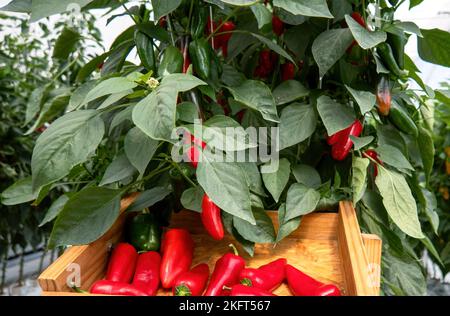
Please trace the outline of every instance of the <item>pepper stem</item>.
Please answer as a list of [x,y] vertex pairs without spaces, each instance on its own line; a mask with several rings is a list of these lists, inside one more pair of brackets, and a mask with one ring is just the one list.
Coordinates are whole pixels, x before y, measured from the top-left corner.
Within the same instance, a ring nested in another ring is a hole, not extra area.
[[231,290],[231,287],[226,286],[224,285],[222,289],[223,290]]
[[234,254],[237,256],[239,255],[239,253],[237,249],[234,245],[235,244],[229,244],[229,247],[232,248]]
[[89,294],[89,292],[81,289],[78,287],[74,285],[73,284],[72,288],[74,291],[78,293]]
[[175,287],[174,297],[175,296],[192,296],[192,294],[190,290],[186,285],[182,284],[180,285]]
[[252,286],[252,282],[249,278],[245,278],[240,281],[240,283],[243,285],[252,287],[250,286]]

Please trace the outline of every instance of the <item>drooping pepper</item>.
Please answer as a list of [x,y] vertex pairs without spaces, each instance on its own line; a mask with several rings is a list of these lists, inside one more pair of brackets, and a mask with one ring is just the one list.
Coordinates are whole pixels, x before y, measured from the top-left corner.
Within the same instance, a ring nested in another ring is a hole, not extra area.
[[280,258],[258,268],[244,268],[241,272],[239,277],[240,283],[249,286],[272,292],[274,290],[282,283],[285,277],[285,265],[287,264],[287,260],[283,258]]
[[208,145],[204,142],[196,138],[191,134],[189,134],[190,139],[190,143],[194,143],[188,149],[187,154],[187,158],[194,168],[197,168],[200,155],[199,151],[201,146],[202,150],[203,149]]
[[271,51],[267,49],[260,51],[259,57],[259,61],[258,65],[255,69],[254,74],[257,77],[263,78],[267,78],[273,71],[278,61],[278,55]]
[[158,251],[160,247],[161,241],[161,228],[153,213],[141,213],[131,218],[127,224],[127,233],[128,241],[139,251]]
[[185,272],[179,276],[176,280],[174,284],[173,291],[173,296],[201,296],[206,286],[209,276],[209,269],[208,265],[203,263],[196,266],[189,271]]
[[177,47],[172,46],[168,46],[164,51],[164,53],[158,69],[158,75],[162,77],[168,74],[175,73],[181,73],[183,69],[183,65],[184,61],[183,59],[183,55]]
[[219,207],[205,194],[204,195],[202,201],[202,209],[201,216],[202,222],[209,235],[215,239],[219,240],[223,239],[224,235],[224,230],[221,215],[221,211]]
[[392,49],[393,54],[398,65],[400,69],[404,69],[404,64],[405,46],[407,42],[407,38],[404,32],[401,32],[401,36],[400,34],[395,34],[387,32],[387,41],[391,47]]
[[275,35],[280,36],[284,33],[285,28],[283,22],[278,16],[274,15],[272,17],[272,29]]
[[383,62],[391,72],[395,75],[399,77],[403,77],[407,75],[407,71],[400,69],[399,65],[398,65],[391,47],[388,43],[384,42],[380,43],[377,47],[377,51]]
[[377,86],[376,101],[377,99],[378,110],[379,114],[385,116],[389,115],[389,114],[391,107],[391,93],[388,79],[386,77],[382,76]]
[[[218,36],[221,50],[222,48],[222,53],[224,57],[227,57],[228,53],[228,43],[232,35],[232,33],[225,33],[227,34],[222,34]],[[224,23],[223,23],[218,32],[219,33],[231,32],[231,31],[235,30],[236,27],[233,21],[228,21]]]
[[136,29],[134,35],[134,39],[136,46],[137,52],[140,59],[145,68],[149,71],[155,71],[155,55],[153,47],[153,40],[144,33]]
[[139,255],[134,276],[133,278],[132,285],[146,293],[148,296],[152,296],[156,295],[159,286],[160,280],[160,271],[161,257],[159,253],[154,251],[149,251]]
[[205,38],[201,38],[193,41],[189,44],[189,53],[194,69],[195,73],[202,79],[206,80],[210,77],[211,67],[211,46]]
[[228,253],[224,255],[216,262],[214,270],[211,276],[210,282],[205,292],[204,296],[217,296],[221,295],[223,290],[224,290],[224,286],[230,287],[238,283],[239,277],[241,271],[245,266],[245,262],[243,258],[239,256],[236,248],[232,244],[229,246],[233,248],[234,253]]
[[330,284],[325,284],[311,277],[290,265],[288,264],[285,268],[286,276],[290,290],[296,296],[340,296],[341,294],[339,288],[334,285]]
[[355,120],[349,127],[337,133],[338,135],[335,134],[328,138],[327,142],[332,145],[332,150],[331,154],[333,159],[340,161],[344,160],[348,155],[353,145],[353,141],[351,140],[350,135],[358,137],[362,133],[363,127],[359,120]]
[[389,115],[389,120],[401,131],[407,134],[412,136],[417,137],[419,132],[417,126],[406,110],[401,107],[397,102],[392,102],[391,109]]
[[190,30],[191,36],[194,40],[197,39],[203,35],[207,23],[208,15],[208,11],[206,7],[201,7],[196,11],[198,12],[194,13],[190,24]]
[[[378,163],[382,165],[383,165],[383,163],[379,158],[377,153],[373,150],[366,150],[363,154],[363,156],[372,158],[374,160]],[[378,167],[376,163],[373,164],[374,172],[374,176],[375,178],[378,174]]]
[[109,281],[128,283],[130,282],[133,276],[136,264],[138,258],[138,254],[134,247],[127,243],[119,243],[114,249],[110,258],[107,270],[105,279]]
[[184,45],[183,50],[183,54],[182,52],[183,58],[183,64],[182,71],[183,73],[187,73],[188,70],[190,65],[191,65],[191,61],[190,61],[188,45]]
[[230,297],[231,296],[276,296],[276,295],[268,291],[258,288],[246,286],[241,284],[238,284],[231,287]]
[[291,62],[285,62],[281,67],[281,77],[282,81],[293,80],[295,76],[295,65]]
[[99,280],[94,283],[90,289],[90,293],[95,294],[115,295],[132,296],[149,296],[145,292],[132,285],[128,283],[120,282],[116,282],[108,280]]
[[161,248],[162,258],[160,272],[160,277],[163,288],[171,288],[174,284],[177,277],[183,273],[188,271],[192,262],[194,247],[194,243],[188,231],[184,229],[177,229],[169,229],[165,234],[163,239]]

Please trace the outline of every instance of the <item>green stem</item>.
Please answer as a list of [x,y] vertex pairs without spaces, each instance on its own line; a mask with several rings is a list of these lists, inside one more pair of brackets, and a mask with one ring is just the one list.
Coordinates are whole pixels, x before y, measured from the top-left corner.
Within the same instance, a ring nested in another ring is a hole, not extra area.
[[[236,7],[222,22],[223,23],[219,24],[215,30],[212,30],[211,34],[207,37],[208,42],[211,38],[211,37],[222,34],[228,33],[230,32],[225,32],[217,33],[217,32],[230,18],[236,14],[239,9],[239,7]],[[211,16],[211,24],[213,20]]]
[[238,256],[239,254],[237,248],[233,245],[235,244],[229,244],[229,246],[233,251],[234,255]]
[[181,169],[178,165],[177,163],[173,162],[173,160],[171,160],[169,156],[165,155],[164,154],[165,160],[165,161],[169,162],[174,168],[176,168],[185,179],[187,181],[194,187],[197,187],[197,184],[195,183],[188,177],[183,173]]
[[169,32],[171,36],[172,45],[175,46],[176,46],[176,44],[173,32],[173,26],[171,20],[170,15],[165,16],[167,17],[167,21],[169,30]]
[[22,251],[20,257],[19,269],[19,273],[18,282],[19,286],[21,286],[23,285],[23,281],[24,263],[24,253],[25,251],[22,247]]
[[139,21],[136,20],[134,16],[125,5],[122,1],[123,0],[119,0],[119,2],[121,5],[125,10],[130,17],[134,22],[135,24],[139,24]]
[[[0,294],[4,294],[4,290],[6,275],[6,271],[8,260],[8,255],[7,250],[4,255],[4,257],[2,261],[2,265],[0,285]],[[5,248],[8,249],[8,247]]]
[[192,16],[194,4],[194,1],[192,0],[191,1],[189,12],[188,23],[186,27],[185,32],[187,34],[189,33],[189,29],[192,22]]

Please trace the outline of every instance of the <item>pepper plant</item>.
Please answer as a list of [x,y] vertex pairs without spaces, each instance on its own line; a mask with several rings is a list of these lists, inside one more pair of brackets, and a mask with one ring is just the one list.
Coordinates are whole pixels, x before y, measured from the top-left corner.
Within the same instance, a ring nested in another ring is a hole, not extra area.
[[[418,52],[425,61],[450,66],[449,33],[437,29],[423,30],[413,23],[396,20],[395,11],[405,1],[335,0],[295,0],[289,1],[225,0],[75,1],[82,10],[120,5],[134,24],[122,32],[105,52],[93,58],[80,69],[64,103],[66,114],[55,120],[37,140],[32,156],[32,174],[26,184],[17,184],[13,190],[27,192],[30,200],[42,196],[63,184],[71,189],[55,201],[47,214],[47,221],[55,219],[49,243],[50,247],[90,243],[105,233],[118,217],[121,198],[132,192],[142,192],[127,211],[138,211],[147,208],[168,223],[171,212],[184,208],[208,214],[202,216],[202,221],[215,220],[205,225],[213,236],[221,238],[221,224],[252,255],[255,243],[278,243],[299,226],[302,216],[316,210],[335,209],[340,200],[349,199],[354,202],[362,228],[383,238],[383,290],[385,294],[424,294],[426,289],[425,276],[418,257],[420,244],[437,253],[421,227],[438,224],[435,207],[427,198],[433,195],[430,185],[434,148],[427,115],[433,111],[422,97],[434,98],[434,91],[420,80],[419,70],[404,52],[404,45],[411,36],[418,37]],[[230,157],[262,145],[250,141],[250,128],[278,128],[277,142],[267,141],[270,153],[278,155],[278,168],[267,173],[270,164],[262,159],[240,163],[213,160],[213,152]],[[12,4],[23,4],[20,10],[31,13],[32,21],[66,10],[54,1],[46,0],[37,9],[17,0]],[[187,160],[179,162],[172,154],[179,143],[173,132],[182,130],[188,145]],[[222,140],[227,138],[226,128],[233,128],[242,137],[230,147],[222,146]],[[267,213],[267,209],[278,209],[279,227],[277,234]],[[129,56],[135,47],[141,62],[130,62]],[[408,88],[412,80],[419,84],[420,90]],[[207,210],[202,210],[202,201],[207,201]],[[409,7],[422,3],[414,0]]]

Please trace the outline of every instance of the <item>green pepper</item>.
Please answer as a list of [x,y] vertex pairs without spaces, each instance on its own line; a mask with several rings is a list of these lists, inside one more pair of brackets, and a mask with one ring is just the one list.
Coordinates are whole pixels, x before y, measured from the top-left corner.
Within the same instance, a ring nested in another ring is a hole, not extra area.
[[158,251],[160,247],[161,241],[161,228],[158,222],[155,217],[152,213],[142,213],[133,217],[128,223],[127,227],[127,231],[128,241],[139,251]]
[[208,13],[208,11],[206,7],[202,7],[198,9],[197,13],[193,15],[190,25],[190,29],[191,37],[195,40],[201,37],[204,33],[207,21]]
[[155,56],[153,47],[153,43],[152,39],[142,32],[136,30],[134,34],[134,38],[138,54],[141,61],[145,68],[149,71],[155,71]]
[[403,31],[401,35],[399,34],[387,33],[387,41],[391,47],[393,52],[394,57],[399,67],[399,68],[404,69],[404,52],[405,46],[407,42],[407,39]]
[[205,38],[201,38],[191,42],[189,45],[189,51],[191,59],[194,69],[195,73],[202,79],[206,80],[210,77],[211,69],[211,53],[212,49],[209,43]]
[[175,73],[181,73],[183,66],[183,56],[180,50],[173,46],[168,46],[165,50],[160,64],[158,70],[158,75],[162,77],[168,74]]
[[418,129],[415,123],[409,115],[398,103],[393,100],[391,104],[391,108],[389,114],[389,120],[401,131],[409,135],[416,137],[418,136]]
[[408,73],[400,68],[394,56],[393,50],[389,44],[385,42],[382,43],[377,46],[377,51],[381,58],[383,62],[392,73],[399,77],[405,77]]

